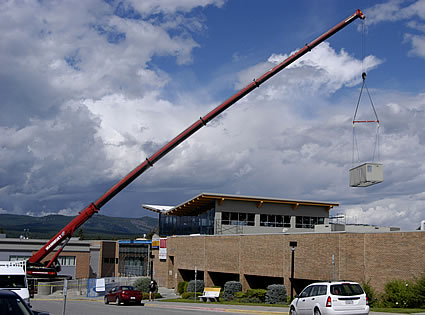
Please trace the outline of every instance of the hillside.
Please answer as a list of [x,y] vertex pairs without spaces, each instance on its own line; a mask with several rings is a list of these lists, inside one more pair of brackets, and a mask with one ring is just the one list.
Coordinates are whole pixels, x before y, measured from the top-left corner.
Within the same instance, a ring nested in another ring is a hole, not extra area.
[[[141,237],[145,234],[147,234],[158,227],[158,219],[146,216],[139,218],[128,218],[112,217],[96,214],[81,226],[82,232],[85,239],[126,239],[130,238]],[[42,217],[37,217],[22,215],[0,214],[0,230],[9,237],[18,237],[23,234],[25,229],[29,229],[29,238],[49,239],[52,237],[71,221],[74,217],[59,215],[50,215]],[[81,232],[77,230],[73,236],[79,236]]]

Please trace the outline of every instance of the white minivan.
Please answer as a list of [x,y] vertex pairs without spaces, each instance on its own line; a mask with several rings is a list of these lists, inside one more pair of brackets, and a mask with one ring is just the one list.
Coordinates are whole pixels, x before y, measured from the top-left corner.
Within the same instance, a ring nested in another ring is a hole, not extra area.
[[322,315],[329,314],[352,315],[356,314],[361,315],[365,315],[369,314],[369,307],[367,297],[360,284],[353,282],[349,282],[345,281],[341,282],[331,281],[333,282],[322,282],[310,284],[293,300],[290,306],[290,314],[293,315]]
[[0,261],[0,289],[12,290],[16,293],[28,304],[30,303],[30,297],[26,275],[26,261]]

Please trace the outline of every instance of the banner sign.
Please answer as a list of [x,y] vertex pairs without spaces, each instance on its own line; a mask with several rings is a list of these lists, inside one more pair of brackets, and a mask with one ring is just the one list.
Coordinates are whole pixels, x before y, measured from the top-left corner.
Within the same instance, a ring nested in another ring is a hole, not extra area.
[[162,260],[166,260],[167,256],[167,252],[166,243],[167,239],[165,238],[161,238],[159,244],[160,242],[159,251],[159,259]]

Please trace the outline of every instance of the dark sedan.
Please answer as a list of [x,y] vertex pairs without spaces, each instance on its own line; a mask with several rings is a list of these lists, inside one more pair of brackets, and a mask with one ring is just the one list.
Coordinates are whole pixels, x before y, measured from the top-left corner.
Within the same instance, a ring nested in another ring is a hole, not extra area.
[[12,291],[6,290],[0,290],[0,314],[5,315],[34,315],[38,314],[43,315],[49,315],[48,313],[37,311],[31,310],[29,306],[25,302],[19,295]]
[[122,303],[126,304],[131,303],[138,304],[142,304],[142,292],[136,289],[132,286],[117,286],[113,288],[105,295],[104,300],[105,304],[109,304],[109,302],[115,302],[118,306]]

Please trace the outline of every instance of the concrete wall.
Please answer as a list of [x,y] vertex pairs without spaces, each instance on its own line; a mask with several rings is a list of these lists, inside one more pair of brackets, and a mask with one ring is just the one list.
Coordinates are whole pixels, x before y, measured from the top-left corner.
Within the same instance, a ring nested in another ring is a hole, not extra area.
[[[182,279],[181,270],[193,271],[195,266],[204,276],[206,286],[214,285],[210,273],[237,274],[245,289],[250,288],[245,276],[261,276],[282,278],[284,283],[289,286],[291,259],[290,241],[296,241],[298,245],[295,251],[295,278],[301,280],[331,280],[335,271],[335,279],[369,282],[371,286],[381,292],[386,282],[394,279],[411,280],[421,275],[425,270],[425,231],[411,232],[365,233],[317,233],[210,236],[180,236],[168,238],[167,243],[167,261],[154,260],[155,278],[159,284],[171,288],[176,288],[178,282]],[[332,254],[335,258],[335,268],[332,264]]]

